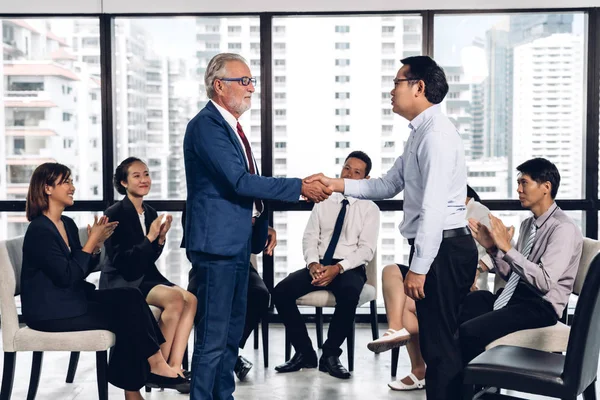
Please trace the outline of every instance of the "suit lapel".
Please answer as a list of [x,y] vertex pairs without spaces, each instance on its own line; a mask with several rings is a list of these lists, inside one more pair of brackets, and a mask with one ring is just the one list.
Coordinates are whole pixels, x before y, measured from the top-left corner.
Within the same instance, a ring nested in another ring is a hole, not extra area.
[[[71,252],[69,248],[62,237],[58,229],[54,223],[46,216],[44,214],[44,219],[45,223],[49,225],[53,231],[57,238],[60,244],[60,246],[63,252],[68,256],[69,256]],[[72,247],[71,235],[70,237],[69,232],[67,226],[64,222],[64,221],[61,216],[61,219],[63,222],[69,243]]]
[[212,112],[218,117],[221,122],[222,126],[225,128],[229,135],[230,139],[237,151],[238,155],[241,159],[246,168],[248,172],[249,170],[248,162],[246,160],[245,151],[242,147],[240,143],[240,139],[239,139],[237,134],[227,122],[223,117],[219,111],[210,100],[205,107]]
[[[125,196],[122,201],[124,214],[125,218],[128,220],[128,224],[131,226],[132,234],[136,235],[136,238],[142,238],[144,235],[139,219],[139,215],[133,204],[127,196]],[[146,214],[143,215],[146,216]]]

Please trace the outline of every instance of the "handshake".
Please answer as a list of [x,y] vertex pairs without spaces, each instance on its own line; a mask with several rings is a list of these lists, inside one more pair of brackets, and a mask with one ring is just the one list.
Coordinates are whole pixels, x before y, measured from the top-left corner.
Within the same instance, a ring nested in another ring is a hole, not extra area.
[[316,203],[326,200],[333,192],[344,192],[344,179],[337,179],[326,177],[323,173],[318,173],[303,179],[302,183],[301,194],[304,199]]

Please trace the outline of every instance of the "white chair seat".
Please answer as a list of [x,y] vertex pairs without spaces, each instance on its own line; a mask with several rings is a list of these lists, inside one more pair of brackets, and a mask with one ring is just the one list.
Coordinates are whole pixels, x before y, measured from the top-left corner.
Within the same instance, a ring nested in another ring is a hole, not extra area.
[[[318,307],[335,307],[336,304],[335,297],[329,290],[320,290],[309,293],[297,299],[296,304],[298,305]],[[360,294],[358,306],[360,306],[368,302],[376,299],[376,289],[371,285],[365,284]]]
[[98,330],[67,332],[42,332],[25,327],[18,330],[14,338],[15,351],[81,351],[106,351],[115,344],[115,335],[111,332],[107,330]]
[[548,327],[518,331],[505,336],[489,344],[486,348],[487,350],[500,345],[508,345],[532,349],[549,352],[565,352],[567,348],[570,331],[570,327],[558,321],[557,324]]

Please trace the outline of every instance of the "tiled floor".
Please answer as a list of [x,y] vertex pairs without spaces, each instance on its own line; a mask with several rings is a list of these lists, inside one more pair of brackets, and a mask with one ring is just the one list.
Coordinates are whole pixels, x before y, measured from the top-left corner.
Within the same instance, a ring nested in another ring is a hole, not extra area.
[[[235,399],[286,400],[335,400],[406,399],[425,399],[424,392],[392,392],[386,385],[390,379],[390,354],[386,353],[377,356],[367,350],[366,345],[370,338],[370,328],[366,325],[357,325],[356,341],[355,370],[350,380],[342,381],[320,372],[316,369],[287,374],[277,374],[272,367],[284,361],[284,336],[282,326],[275,324],[270,327],[270,365],[268,369],[263,368],[262,355],[262,346],[257,350],[252,349],[252,339],[241,353],[255,364],[245,382],[238,383]],[[94,354],[86,353],[81,355],[78,371],[73,384],[64,383],[69,357],[69,353],[45,353],[42,374],[37,400],[88,400],[97,399]],[[12,400],[22,400],[26,398],[31,360],[31,353],[20,353],[17,357],[17,368]],[[164,392],[154,391],[144,397],[149,400],[172,399],[184,399],[189,397],[169,390]],[[406,374],[409,368],[409,361],[406,352],[401,350],[398,370],[399,374]],[[123,395],[121,390],[111,386],[109,390],[111,399],[122,399]],[[342,362],[347,365],[346,353],[341,356]],[[531,395],[520,395],[524,398],[533,399]],[[315,329],[309,329],[313,335]]]

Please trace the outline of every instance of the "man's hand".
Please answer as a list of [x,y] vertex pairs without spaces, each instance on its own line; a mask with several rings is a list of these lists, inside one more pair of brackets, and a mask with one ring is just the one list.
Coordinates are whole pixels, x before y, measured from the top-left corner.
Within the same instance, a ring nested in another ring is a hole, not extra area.
[[313,280],[311,283],[314,286],[324,287],[330,284],[340,272],[340,268],[339,264],[333,265],[325,266],[319,278]]
[[476,220],[472,218],[468,219],[470,229],[473,237],[480,245],[489,250],[494,247],[494,241],[492,237],[490,232],[487,227]]
[[425,274],[419,274],[409,271],[405,278],[404,282],[404,286],[405,294],[409,297],[416,301],[421,300],[425,298],[424,287],[426,276]]
[[323,272],[324,272],[325,266],[319,263],[314,262],[309,265],[309,272],[311,276],[313,279],[313,281],[319,279]]
[[273,254],[273,251],[277,244],[277,235],[275,230],[271,227],[269,227],[268,230],[268,236],[267,241],[265,245],[264,253],[270,256],[274,255]]
[[304,179],[303,182],[306,183],[320,182],[334,192],[344,193],[345,187],[344,179],[338,178],[330,178],[326,176],[322,173],[318,173],[310,176]]
[[303,180],[302,186],[301,193],[304,198],[313,202],[318,203],[325,200],[333,193],[331,189],[326,186],[319,181],[315,181],[310,183],[305,183]]
[[500,219],[496,217],[491,214],[489,214],[491,228],[490,233],[495,244],[497,248],[506,253],[511,249],[511,240],[514,234],[514,227],[507,228]]

